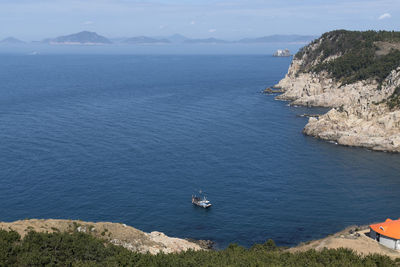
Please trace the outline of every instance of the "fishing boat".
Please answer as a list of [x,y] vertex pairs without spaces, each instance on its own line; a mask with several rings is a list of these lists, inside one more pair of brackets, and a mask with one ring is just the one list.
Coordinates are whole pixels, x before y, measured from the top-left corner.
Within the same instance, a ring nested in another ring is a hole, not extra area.
[[204,196],[202,198],[195,195],[192,195],[192,203],[197,206],[204,208],[208,208],[212,206],[212,205],[208,199]]

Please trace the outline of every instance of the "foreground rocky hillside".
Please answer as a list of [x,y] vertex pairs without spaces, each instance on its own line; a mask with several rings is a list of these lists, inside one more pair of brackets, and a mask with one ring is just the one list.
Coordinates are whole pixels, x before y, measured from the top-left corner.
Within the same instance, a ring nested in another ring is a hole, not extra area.
[[[146,253],[151,248],[156,248],[158,252],[163,252],[162,248],[171,248],[170,242],[175,243],[173,247],[185,240],[176,240],[163,236],[167,243],[158,239],[154,240],[152,236],[125,225],[114,223],[95,223],[65,220],[26,220],[10,223],[2,223],[0,231],[0,266],[147,266],[274,266],[398,266],[398,252],[387,249],[365,235],[365,230],[351,229],[320,240],[312,241],[294,248],[277,247],[273,241],[269,240],[262,244],[255,244],[248,249],[232,243],[227,248],[219,250],[189,250],[178,253]],[[123,247],[116,239],[132,245]]]
[[277,99],[291,101],[291,105],[333,107],[328,113],[318,118],[311,117],[304,129],[304,133],[321,139],[334,141],[342,145],[366,147],[373,150],[400,152],[400,32],[353,32],[340,30],[326,33],[298,52],[294,58],[285,77],[275,87],[282,89],[284,93],[278,96]]
[[16,231],[23,238],[30,231],[49,233],[71,233],[78,232],[85,233],[104,240],[116,245],[121,246],[131,251],[142,253],[147,253],[156,254],[160,252],[167,253],[177,253],[189,250],[200,250],[204,249],[199,244],[183,239],[169,237],[160,232],[156,232],[146,233],[125,224],[106,222],[86,222],[74,220],[34,219],[23,220],[12,222],[0,222],[0,229]]

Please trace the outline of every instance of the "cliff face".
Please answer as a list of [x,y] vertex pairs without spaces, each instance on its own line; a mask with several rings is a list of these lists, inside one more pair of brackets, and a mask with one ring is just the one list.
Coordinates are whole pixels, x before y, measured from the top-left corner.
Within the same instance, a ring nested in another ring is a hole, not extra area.
[[[398,106],[389,108],[388,101],[394,94],[396,90],[400,85],[400,61],[393,62],[387,76],[380,80],[372,75],[364,75],[364,69],[359,70],[353,77],[366,76],[365,79],[360,79],[350,82],[342,82],[349,77],[338,78],[329,71],[329,63],[339,60],[347,53],[352,53],[347,51],[327,55],[321,47],[326,43],[326,38],[333,38],[330,42],[341,46],[339,38],[334,39],[332,35],[325,35],[305,48],[303,53],[299,53],[293,60],[285,77],[276,86],[285,92],[276,99],[291,101],[291,105],[333,107],[328,113],[317,118],[311,117],[303,132],[308,135],[327,140],[331,140],[343,145],[366,147],[373,150],[400,152],[400,110]],[[336,64],[334,70],[341,66]],[[375,48],[378,52],[380,48]]]
[[378,103],[392,95],[395,87],[389,86],[382,88],[382,90],[378,90],[378,83],[373,80],[366,81],[366,80],[359,81],[355,83],[343,85],[339,82],[336,81],[325,72],[319,73],[304,73],[298,71],[301,61],[294,59],[285,78],[280,81],[276,86],[286,91],[281,95],[277,96],[277,99],[292,101],[291,105],[330,107],[339,107],[343,105],[351,105],[363,100],[368,100],[372,103],[373,102]]

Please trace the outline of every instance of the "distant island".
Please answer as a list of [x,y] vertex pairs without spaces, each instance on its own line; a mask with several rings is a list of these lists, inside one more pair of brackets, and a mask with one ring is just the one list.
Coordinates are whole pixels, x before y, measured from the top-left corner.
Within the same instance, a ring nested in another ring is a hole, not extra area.
[[26,43],[16,38],[12,37],[8,37],[0,41],[0,44],[23,44]]
[[[34,43],[40,43],[54,45],[100,45],[113,44],[136,45],[149,45],[154,44],[158,45],[179,44],[307,44],[316,38],[315,36],[307,35],[273,35],[261,37],[238,39],[240,40],[226,40],[213,37],[205,38],[190,38],[180,34],[175,34],[167,36],[156,36],[152,37],[146,36],[135,36],[129,37],[109,38],[95,32],[85,31],[80,32],[53,38],[47,38],[40,41],[34,41]],[[9,37],[0,41],[0,44],[24,44],[25,42],[13,37]]]
[[304,130],[305,134],[344,145],[365,147],[374,150],[396,152],[400,152],[400,32],[382,31],[353,31],[339,30],[326,33],[299,51],[294,58],[285,77],[275,87],[285,92],[276,99],[287,100],[293,105],[332,107],[329,112],[317,118],[311,116]]
[[78,33],[62,36],[57,37],[53,39],[46,39],[41,42],[45,43],[52,44],[75,45],[99,45],[110,44],[112,43],[109,39],[94,32],[84,31]]

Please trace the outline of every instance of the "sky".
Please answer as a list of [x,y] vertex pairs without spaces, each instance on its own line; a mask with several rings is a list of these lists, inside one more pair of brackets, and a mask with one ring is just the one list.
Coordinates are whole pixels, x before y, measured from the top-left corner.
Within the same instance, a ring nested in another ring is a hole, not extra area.
[[142,0],[0,0],[0,38],[11,36],[28,41],[37,40],[69,34],[85,30],[94,31],[109,38],[140,36],[165,36],[177,33],[193,38],[206,38],[211,37],[227,39],[235,39],[264,36],[275,34],[288,34],[319,35],[327,31],[338,29],[361,30],[400,30],[400,0],[217,0],[154,0],[150,1]]

